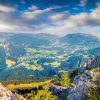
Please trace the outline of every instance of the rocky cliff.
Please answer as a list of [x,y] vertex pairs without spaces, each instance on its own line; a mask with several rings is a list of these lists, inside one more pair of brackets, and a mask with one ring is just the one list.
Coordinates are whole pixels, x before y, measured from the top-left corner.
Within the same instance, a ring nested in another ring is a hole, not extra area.
[[[25,99],[21,96],[17,94],[13,94],[12,92],[8,90],[0,83],[0,100],[23,100]],[[18,99],[19,98],[21,99]]]
[[94,57],[90,59],[86,62],[81,65],[81,67],[86,68],[96,68],[100,67],[100,56],[95,56],[97,57]]
[[83,66],[81,66],[84,70],[82,74],[78,75],[74,78],[73,83],[72,83],[68,93],[67,100],[85,100],[83,99],[84,97],[84,93],[85,95],[88,91],[90,87],[96,87],[98,83],[100,86],[100,56],[96,56],[98,57],[95,57],[89,60],[83,64],[81,65]]

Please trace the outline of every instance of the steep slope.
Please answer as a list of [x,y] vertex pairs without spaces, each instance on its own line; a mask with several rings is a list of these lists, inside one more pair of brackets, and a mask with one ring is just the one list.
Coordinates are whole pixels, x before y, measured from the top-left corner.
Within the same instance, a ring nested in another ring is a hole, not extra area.
[[6,55],[3,47],[0,46],[0,71],[6,68]]
[[100,53],[100,47],[96,47],[98,48],[95,48],[88,50],[88,53],[91,55],[99,55]]
[[86,62],[81,65],[81,67],[88,68],[96,68],[100,67],[100,56],[95,56],[97,57],[94,57],[90,59]]
[[13,95],[11,91],[10,93],[10,91],[6,89],[0,84],[0,100],[11,100],[12,95]]
[[24,100],[25,99],[21,96],[17,94],[13,94],[12,92],[8,90],[3,86],[2,86],[0,82],[0,100],[18,100],[18,96],[20,96],[20,100]]
[[[87,61],[86,63],[82,64],[81,68],[82,67],[85,68],[84,72],[82,74],[75,77],[73,82],[69,90],[67,100],[84,100],[84,95],[90,90],[88,89],[92,87],[93,88],[97,87],[97,85],[100,85],[100,80],[99,82],[100,78],[100,56],[98,56],[94,58]],[[91,70],[86,70],[89,68],[91,68]],[[98,98],[97,100],[99,100]]]
[[41,70],[35,69],[37,70],[25,68],[24,66],[20,66],[18,67],[12,68],[3,70],[0,74],[0,76],[3,76],[1,77],[0,77],[0,81],[4,81],[17,80],[40,80],[52,77],[53,76],[56,74],[55,70],[47,68],[45,70]]

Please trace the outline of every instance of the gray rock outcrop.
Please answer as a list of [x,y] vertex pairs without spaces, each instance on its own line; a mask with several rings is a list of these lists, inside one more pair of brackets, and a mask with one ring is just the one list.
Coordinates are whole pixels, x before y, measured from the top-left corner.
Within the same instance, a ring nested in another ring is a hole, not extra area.
[[[0,82],[0,100],[17,100],[17,98],[18,94],[14,94],[3,86],[2,85]],[[21,96],[20,96],[21,100],[26,100]]]
[[95,68],[100,67],[100,56],[96,56],[96,57],[90,59],[86,62],[81,65],[81,67],[88,68]]
[[[70,88],[68,92],[67,100],[83,100],[83,95],[87,93],[90,86],[91,87],[95,87],[96,85],[94,81],[92,80],[95,78],[97,78],[97,81],[99,85],[100,83],[100,69],[94,70],[96,71],[92,70],[88,70],[84,69],[86,70],[82,73],[84,74],[79,75],[74,78],[73,83],[72,83]],[[83,68],[88,68],[86,67],[91,68],[100,68],[100,56],[98,56],[96,57],[92,59],[91,59],[85,63],[83,64]],[[96,77],[98,77],[99,75],[99,78]]]

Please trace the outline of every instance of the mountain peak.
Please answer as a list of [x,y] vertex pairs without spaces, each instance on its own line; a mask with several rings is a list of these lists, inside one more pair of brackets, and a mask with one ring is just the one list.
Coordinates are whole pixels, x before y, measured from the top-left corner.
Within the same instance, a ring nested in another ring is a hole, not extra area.
[[73,34],[68,34],[61,38],[61,42],[65,44],[72,45],[82,45],[85,46],[83,45],[88,46],[91,47],[94,43],[94,45],[97,44],[99,45],[100,43],[100,39],[99,39],[95,36],[89,34],[75,33],[71,33]]

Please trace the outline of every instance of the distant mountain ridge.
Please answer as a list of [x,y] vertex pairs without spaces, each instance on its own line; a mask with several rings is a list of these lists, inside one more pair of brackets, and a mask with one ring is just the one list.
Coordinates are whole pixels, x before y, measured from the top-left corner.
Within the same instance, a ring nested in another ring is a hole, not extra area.
[[90,35],[88,34],[74,33],[75,34],[71,34],[65,35],[65,36],[61,38],[61,42],[66,43],[64,44],[75,45],[84,45],[82,46],[86,45],[84,46],[89,46],[93,45],[96,46],[100,45],[100,39],[95,36]]

